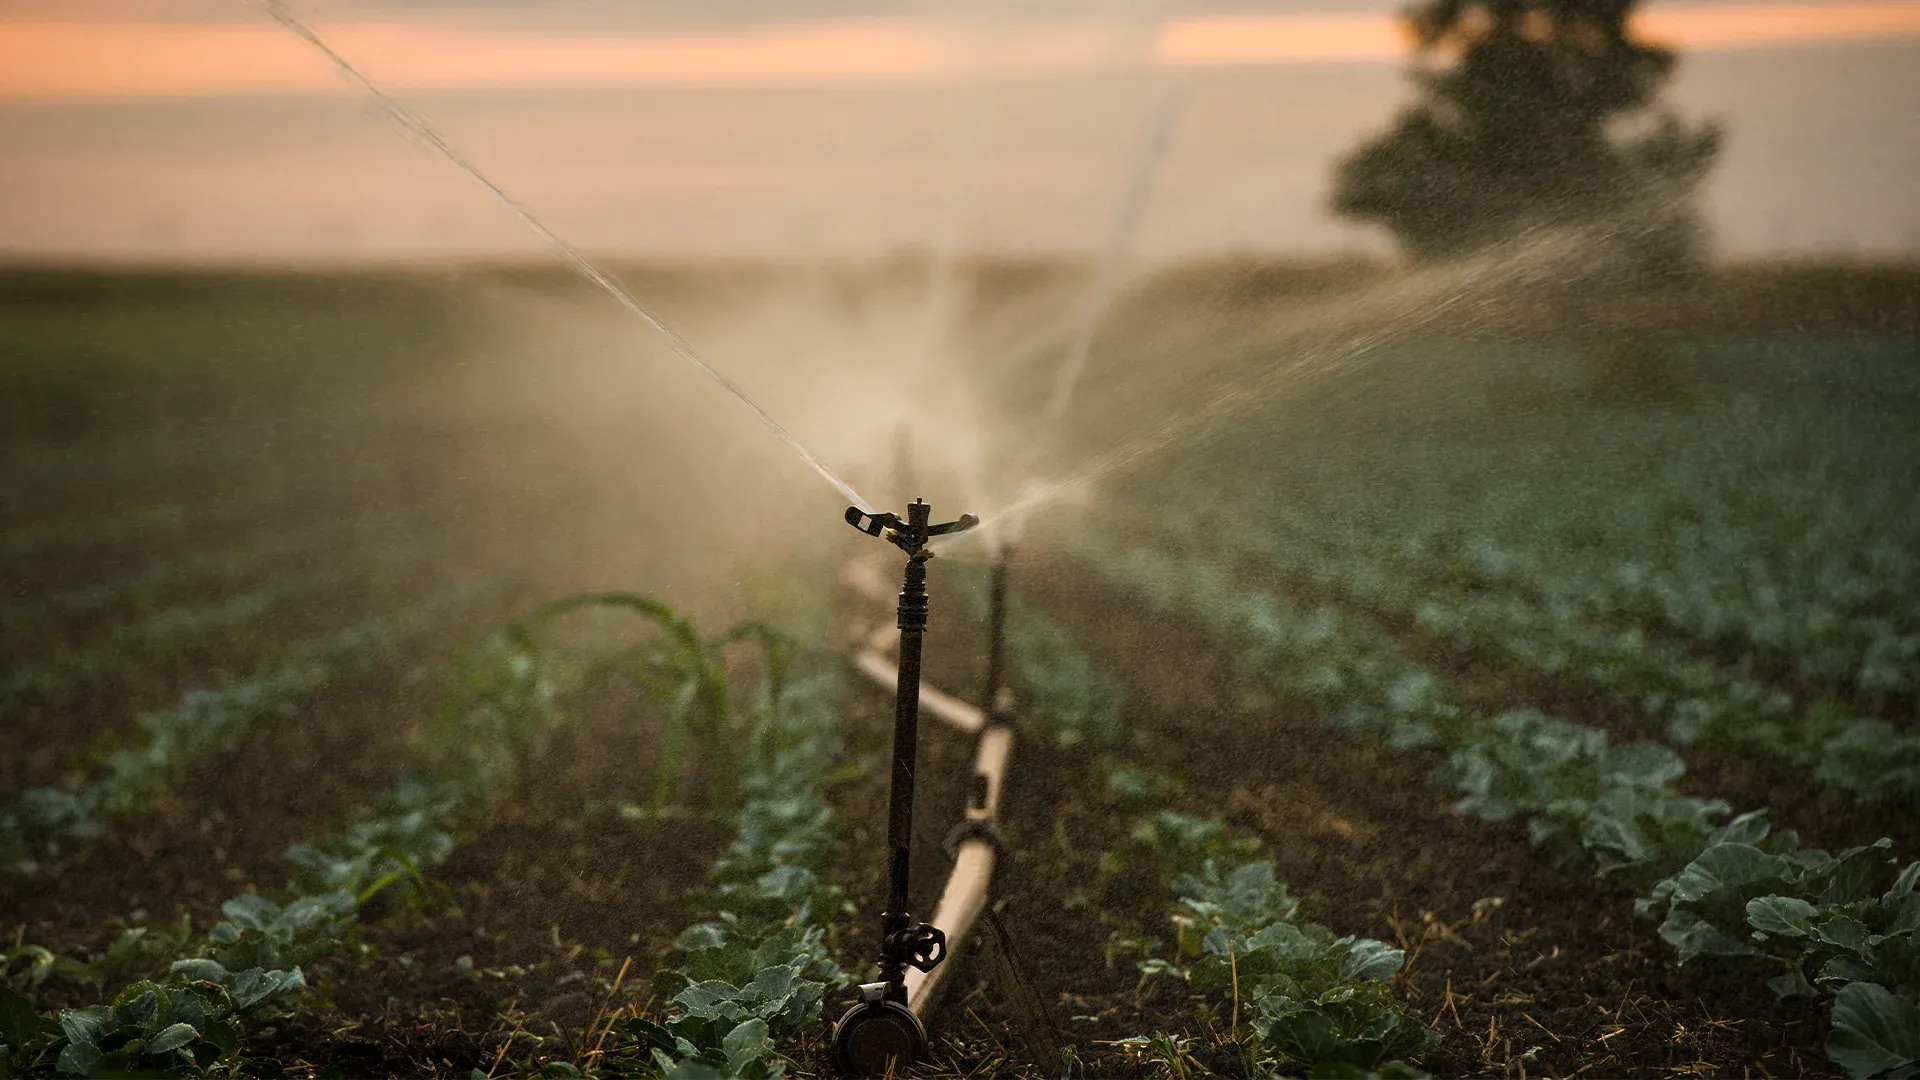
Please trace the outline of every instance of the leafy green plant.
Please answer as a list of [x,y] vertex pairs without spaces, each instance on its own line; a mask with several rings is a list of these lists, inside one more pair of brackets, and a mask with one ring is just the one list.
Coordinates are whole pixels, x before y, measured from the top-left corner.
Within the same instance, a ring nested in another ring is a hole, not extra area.
[[42,1065],[62,1031],[57,1021],[41,1016],[34,1010],[30,1001],[9,988],[0,986],[0,1078],[21,1075]]
[[254,969],[216,981],[179,975],[162,984],[142,980],[121,991],[109,1004],[64,1011],[56,1022],[36,1015],[24,998],[0,989],[0,1076],[52,1073],[68,1077],[90,1077],[120,1073],[205,1075],[239,1066],[240,1023],[257,1014],[272,1012],[304,984],[298,970],[269,972]]
[[777,1048],[819,1018],[826,993],[850,981],[832,959],[827,944],[830,920],[840,904],[839,892],[820,878],[834,854],[835,822],[823,795],[839,755],[839,735],[830,704],[838,682],[824,677],[793,680],[786,677],[791,645],[764,628],[754,631],[768,648],[768,672],[752,707],[739,718],[747,733],[736,839],[714,864],[714,884],[698,898],[711,917],[688,927],[675,941],[684,958],[679,967],[657,973],[653,985],[674,1010],[662,1023],[634,1016],[613,1023],[614,1044],[595,1071],[614,1073],[638,1071],[678,1080],[725,1077],[765,1080],[782,1076],[787,1064]]
[[[1432,1048],[1438,1036],[1404,1013],[1385,985],[1404,963],[1403,952],[1376,940],[1336,936],[1322,926],[1296,921],[1298,904],[1277,880],[1272,862],[1253,860],[1247,843],[1228,839],[1224,823],[1161,812],[1142,827],[1179,902],[1173,914],[1183,957],[1191,962],[1182,972],[1191,984],[1218,1000],[1231,998],[1247,1009],[1259,1052],[1279,1064],[1297,1062],[1315,1070],[1334,1067],[1369,1069]],[[1149,962],[1148,970],[1169,970]]]
[[1175,1033],[1159,1033],[1152,1035],[1138,1035],[1116,1040],[1114,1044],[1128,1054],[1129,1058],[1154,1067],[1159,1075],[1183,1080],[1205,1069],[1192,1055],[1192,1039]]
[[[1777,584],[1762,588],[1767,607],[1750,613],[1696,612],[1694,622],[1677,624],[1669,608],[1701,603],[1702,582],[1724,572],[1716,560],[1703,560],[1684,569],[1650,567],[1638,556],[1624,569],[1584,543],[1519,549],[1478,522],[1458,523],[1438,535],[1423,521],[1396,518],[1393,532],[1382,532],[1374,522],[1350,522],[1332,507],[1320,514],[1250,505],[1234,518],[1241,526],[1210,531],[1202,546],[1184,515],[1170,511],[1168,531],[1185,547],[1245,555],[1357,602],[1415,622],[1422,629],[1593,689],[1663,724],[1669,737],[1682,745],[1701,740],[1803,767],[1821,783],[1867,799],[1910,799],[1920,795],[1920,738],[1819,695],[1804,700],[1644,631],[1643,623],[1695,629],[1716,640],[1743,627],[1742,648],[1759,648],[1782,662],[1839,651],[1857,657],[1794,673],[1795,679],[1816,678],[1834,688],[1878,692],[1912,687],[1902,674],[1920,654],[1920,634],[1902,633],[1883,615],[1852,624],[1828,612],[1809,612],[1807,622],[1834,634],[1851,625],[1866,636],[1848,648],[1814,635],[1780,613]],[[1611,592],[1656,571],[1662,573],[1661,602],[1615,603]],[[1790,649],[1765,627],[1793,628]],[[1825,579],[1821,589],[1838,589],[1841,583]]]
[[[1248,1009],[1250,1075],[1284,1063],[1306,1064],[1314,1073],[1398,1066],[1397,1059],[1431,1049],[1438,1037],[1404,1012],[1385,985],[1405,961],[1402,952],[1375,940],[1336,936],[1322,926],[1298,921],[1298,903],[1276,878],[1274,863],[1258,859],[1258,841],[1234,835],[1223,821],[1160,808],[1141,814],[1122,860],[1145,862],[1177,896],[1171,917],[1184,966],[1157,957],[1139,963],[1144,974],[1177,974],[1214,999]],[[1015,673],[1024,681],[1041,668],[1040,687],[1114,686],[1062,632],[1027,614],[1027,632],[1011,639]],[[1122,802],[1144,809],[1172,789],[1170,782],[1120,760],[1104,762],[1110,790]],[[1026,686],[1037,713],[1055,730],[1081,731],[1087,694],[1042,691]],[[1151,1058],[1172,1075],[1187,1075],[1195,1066],[1182,1036],[1162,1034],[1123,1040],[1122,1045]],[[1099,698],[1112,710],[1098,726],[1110,746],[1129,743],[1116,687]],[[1050,708],[1063,709],[1064,724],[1048,713]]]
[[705,1074],[749,1080],[771,1080],[784,1074],[785,1063],[775,1055],[774,1047],[819,1018],[826,984],[804,977],[812,962],[805,954],[761,967],[737,984],[716,978],[688,983],[669,1000],[678,1009],[664,1025],[635,1017],[618,1022],[618,1034],[650,1049],[662,1076],[685,1080]]
[[1169,878],[1198,872],[1222,859],[1238,862],[1252,858],[1259,848],[1255,840],[1231,836],[1224,822],[1174,811],[1162,810],[1146,816],[1137,824],[1130,836],[1130,844],[1148,855],[1154,868]]
[[[199,1073],[238,1064],[238,1026],[249,1017],[289,1003],[305,985],[301,966],[340,952],[350,943],[360,906],[385,890],[412,886],[452,851],[461,833],[514,788],[546,730],[560,716],[557,699],[566,686],[560,666],[541,646],[538,624],[501,628],[461,655],[441,706],[423,736],[420,751],[427,767],[406,775],[339,833],[290,848],[291,879],[285,901],[246,893],[223,904],[224,918],[200,941],[182,945],[189,953],[173,960],[162,978],[136,983],[107,1005],[62,1012],[59,1036],[40,1024],[35,1041],[16,1048],[23,1066],[13,1071],[88,1076],[107,1068]],[[123,935],[120,944],[145,944],[144,935]],[[158,959],[143,949],[141,963]]]
[[1064,748],[1082,748],[1113,751],[1127,748],[1132,738],[1121,717],[1122,697],[1118,684],[1094,666],[1061,630],[1016,605],[1008,621],[1008,649],[1014,672],[1035,715],[1042,717],[1056,743]]
[[181,965],[216,965],[219,970],[236,971],[252,969],[293,970],[340,951],[346,940],[343,930],[357,912],[359,902],[353,894],[337,891],[298,896],[284,903],[253,894],[243,894],[222,904],[223,920],[210,928],[207,937],[209,947],[205,959],[177,962],[173,971],[222,982],[222,972],[211,967],[185,968]]
[[1686,770],[1675,752],[1652,742],[1613,747],[1605,732],[1526,710],[1501,715],[1465,734],[1436,773],[1436,779],[1467,794],[1457,805],[1461,811],[1490,820],[1527,819],[1532,842],[1570,859],[1585,854],[1602,875],[1622,876],[1643,887],[1700,851],[1719,820],[1731,813],[1725,802],[1680,795],[1670,787]]
[[107,949],[87,959],[58,954],[35,944],[23,944],[0,953],[0,988],[35,990],[52,979],[91,987],[120,986],[165,972],[176,958],[188,952],[197,940],[190,916],[183,916],[177,924],[126,926]]
[[[1245,847],[1231,849],[1225,856],[1208,854],[1198,866],[1172,874],[1169,883],[1179,900],[1171,919],[1178,931],[1178,943],[1185,954],[1201,955],[1206,936],[1216,929],[1247,937],[1270,925],[1293,921],[1299,904],[1277,880],[1272,862],[1253,860],[1258,846],[1248,842]],[[1163,863],[1163,874],[1182,863]]]
[[710,809],[727,813],[739,805],[739,748],[751,738],[750,726],[735,708],[728,684],[725,648],[739,641],[761,644],[770,692],[775,694],[793,645],[765,624],[745,622],[710,640],[700,637],[689,617],[652,598],[633,593],[600,593],[571,598],[547,607],[541,617],[548,620],[594,608],[635,614],[661,632],[641,645],[613,652],[591,662],[589,679],[624,677],[665,708],[667,717],[647,811],[658,814],[672,804],[686,744],[690,739],[697,749]]
[[1920,860],[1895,873],[1885,841],[1836,853],[1801,848],[1793,832],[1774,833],[1759,815],[1744,815],[1716,833],[1711,844],[1679,872],[1655,886],[1647,906],[1664,916],[1660,935],[1679,950],[1682,963],[1708,956],[1749,958],[1771,962],[1780,972],[1767,983],[1780,996],[1818,996],[1824,989],[1835,992],[1829,1052],[1852,1076],[1911,1075],[1920,1061],[1907,1019],[1920,1015]]
[[[1663,918],[1661,931],[1684,963],[1706,956],[1771,958],[1783,971],[1768,984],[1783,995],[1812,995],[1858,985],[1876,989],[1850,992],[1844,1019],[1836,996],[1833,1052],[1850,1071],[1872,1061],[1897,1062],[1905,1044],[1881,1036],[1920,999],[1920,951],[1913,938],[1920,921],[1916,863],[1896,876],[1884,852],[1890,841],[1838,853],[1801,849],[1792,833],[1772,834],[1763,811],[1732,817],[1725,802],[1680,795],[1672,786],[1685,772],[1677,754],[1653,743],[1614,747],[1604,732],[1527,710],[1484,719],[1456,705],[1444,683],[1418,679],[1421,669],[1397,655],[1391,642],[1329,611],[1305,612],[1269,597],[1248,597],[1221,586],[1225,576],[1140,553],[1103,563],[1142,580],[1143,591],[1160,603],[1199,602],[1190,609],[1239,650],[1243,666],[1279,690],[1322,702],[1341,727],[1405,745],[1433,745],[1447,754],[1434,779],[1464,793],[1459,809],[1492,820],[1525,819],[1534,842],[1644,890],[1638,909]],[[1396,695],[1407,686],[1422,687],[1416,695]]]
[[1128,810],[1140,811],[1152,807],[1181,786],[1178,778],[1138,767],[1122,760],[1108,758],[1101,763],[1105,772],[1107,793]]
[[1920,1075],[1920,1008],[1911,994],[1904,998],[1875,983],[1858,982],[1843,986],[1838,993],[1832,1015],[1833,1030],[1826,1045],[1830,1056],[1855,1078],[1885,1074],[1897,1080]]

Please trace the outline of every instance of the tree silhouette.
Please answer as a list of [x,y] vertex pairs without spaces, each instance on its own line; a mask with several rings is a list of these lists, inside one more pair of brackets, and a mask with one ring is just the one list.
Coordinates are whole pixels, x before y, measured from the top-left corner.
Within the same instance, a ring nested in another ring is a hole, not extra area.
[[1668,268],[1692,261],[1701,233],[1690,197],[1715,157],[1721,132],[1711,123],[1692,129],[1651,103],[1676,63],[1673,51],[1630,37],[1627,20],[1637,0],[1427,0],[1402,15],[1416,43],[1415,78],[1425,93],[1391,130],[1361,146],[1338,166],[1333,206],[1343,216],[1382,224],[1417,258],[1440,258],[1484,247],[1538,224],[1603,222],[1637,268]]

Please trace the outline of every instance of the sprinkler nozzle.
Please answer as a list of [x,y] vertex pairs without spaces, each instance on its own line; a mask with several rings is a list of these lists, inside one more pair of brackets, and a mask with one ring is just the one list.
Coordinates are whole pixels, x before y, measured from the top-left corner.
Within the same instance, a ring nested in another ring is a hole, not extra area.
[[953,521],[936,525],[930,524],[930,505],[917,499],[908,508],[908,518],[904,520],[889,511],[871,515],[856,506],[848,506],[844,516],[846,521],[858,530],[868,535],[882,538],[915,558],[932,557],[926,546],[932,537],[954,534],[974,528],[979,524],[979,517],[968,513]]

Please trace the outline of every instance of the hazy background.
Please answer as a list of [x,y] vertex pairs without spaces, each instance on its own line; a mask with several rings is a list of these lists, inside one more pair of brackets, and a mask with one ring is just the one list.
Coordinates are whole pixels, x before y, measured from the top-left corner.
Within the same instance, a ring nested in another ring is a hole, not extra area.
[[[1388,124],[1412,92],[1391,3],[1368,0],[1234,4],[1112,2],[939,4],[717,2],[304,0],[293,7],[569,238],[605,255],[873,255],[906,248],[1055,253],[1099,250],[1131,175],[1149,185],[1135,250],[1149,254],[1385,252],[1385,237],[1327,213],[1331,161]],[[447,165],[412,145],[323,61],[244,0],[0,0],[0,259],[29,260],[343,262],[539,255],[533,238]],[[1705,209],[1723,255],[1920,256],[1920,2],[1650,3],[1641,26],[1682,51],[1666,100],[1685,118],[1722,120],[1728,141],[1705,186]],[[1134,168],[1157,130],[1167,153],[1152,171]]]
[[[1390,993],[1451,1034],[1420,1066],[1434,1074],[1809,1075],[1822,1059],[1827,1003],[1776,1000],[1759,970],[1674,962],[1626,892],[1685,863],[1607,874],[1521,850],[1519,817],[1584,836],[1655,836],[1670,859],[1714,816],[1582,818],[1517,793],[1496,829],[1460,819],[1456,792],[1423,787],[1437,756],[1382,753],[1421,723],[1508,793],[1577,791],[1608,812],[1668,815],[1668,771],[1638,740],[1688,748],[1682,792],[1751,811],[1823,848],[1920,837],[1920,127],[1920,0],[1647,4],[1631,35],[1679,50],[1658,104],[1727,137],[1700,196],[1718,246],[1659,248],[1674,172],[1652,175],[1634,131],[1593,131],[1620,54],[1546,89],[1512,54],[1485,67],[1464,137],[1397,171],[1392,193],[1500,242],[1422,261],[1328,212],[1338,162],[1391,129],[1414,91],[1391,2],[1170,5],[1138,0],[669,0],[291,0],[292,9],[677,331],[673,340],[584,280],[451,163],[416,146],[327,61],[248,0],[0,0],[0,864],[29,855],[36,875],[0,874],[0,983],[51,1016],[195,954],[231,896],[280,888],[289,844],[432,843],[432,857],[361,864],[433,888],[360,908],[338,960],[315,960],[301,1013],[248,1028],[246,1052],[289,1062],[288,1075],[525,1076],[600,1053],[599,1021],[646,1010],[696,887],[734,834],[703,812],[722,755],[700,750],[687,815],[635,813],[673,749],[657,708],[612,685],[525,737],[430,735],[448,717],[500,715],[456,649],[560,596],[634,588],[695,617],[704,635],[751,616],[833,652],[893,618],[839,586],[849,557],[900,559],[843,522],[849,502],[984,517],[934,564],[927,678],[983,700],[988,542],[1017,539],[1012,598],[1073,636],[1012,635],[1034,708],[1114,733],[1121,696],[1138,743],[1023,725],[995,903],[1096,1076],[1138,1074],[1126,1036],[1155,1031],[1236,1072],[1221,1017],[1144,986],[1118,946],[1164,926],[1170,897],[1109,863],[1139,819],[1098,795],[1106,749],[1187,784],[1165,807],[1232,820],[1344,934],[1420,940]],[[890,694],[851,679],[840,703],[849,742],[824,790],[846,830],[824,879],[875,911]],[[402,769],[525,754],[524,779],[432,815],[430,833]],[[925,723],[918,821],[939,838],[966,798],[972,750]],[[1006,1051],[997,992],[957,991],[932,1029],[965,1035],[953,1074],[979,1075]],[[1499,746],[1494,717],[1539,709],[1579,726]],[[67,975],[146,919],[122,974]],[[823,462],[818,476],[727,389],[741,388]],[[835,932],[849,971],[868,954],[866,915]],[[724,380],[673,354],[684,339]],[[365,629],[414,626],[389,648]],[[812,1039],[795,1071],[824,1072]]]

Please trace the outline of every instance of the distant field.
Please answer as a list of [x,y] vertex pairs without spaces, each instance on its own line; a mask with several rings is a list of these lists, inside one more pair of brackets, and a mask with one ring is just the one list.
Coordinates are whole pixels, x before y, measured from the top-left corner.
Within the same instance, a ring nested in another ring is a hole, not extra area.
[[[1135,283],[1092,340],[1087,371],[1057,428],[1036,421],[1070,343],[1085,267],[1039,262],[965,267],[953,332],[928,345],[919,261],[811,271],[755,266],[628,266],[631,286],[863,490],[892,499],[891,412],[910,390],[925,412],[914,467],[936,510],[994,512],[1030,478],[1071,483],[1029,523],[1014,560],[1020,729],[995,898],[1029,975],[1088,1076],[1240,1075],[1409,1061],[1437,1075],[1871,1074],[1846,1033],[1920,1014],[1915,883],[1920,790],[1920,267],[1736,266],[1676,287],[1617,295],[1356,264],[1185,266]],[[870,957],[887,704],[862,687],[801,680],[789,701],[752,648],[711,646],[734,692],[718,722],[738,748],[669,734],[713,693],[684,638],[646,636],[624,662],[665,664],[694,691],[661,704],[623,682],[556,693],[501,625],[567,593],[634,588],[665,599],[710,635],[738,618],[770,618],[798,636],[801,668],[827,677],[852,602],[832,582],[853,542],[836,495],[656,341],[556,269],[489,266],[440,272],[268,274],[10,270],[0,275],[0,992],[0,1031],[33,1034],[28,1074],[54,1074],[77,1040],[20,1018],[99,1004],[142,977],[182,990],[201,962],[260,966],[259,1001],[168,1052],[101,1046],[141,1066],[190,1072],[186,1054],[309,1075],[621,1075],[654,1068],[641,1017],[689,1031],[686,980],[778,957],[793,1012],[749,1048],[803,1076],[827,1071],[815,992],[834,1016]],[[992,967],[963,956],[926,1075],[1055,1075]],[[935,560],[930,678],[970,698],[982,669],[980,547]],[[966,799],[968,747],[926,734],[916,893],[938,887],[940,840]],[[728,953],[693,922],[715,919],[762,944]],[[592,621],[580,641],[628,640]]]

